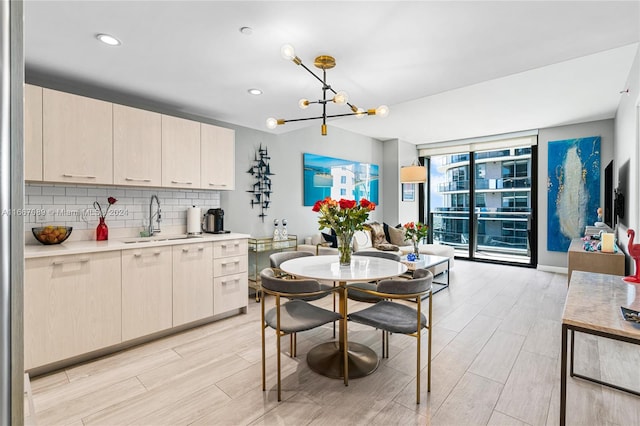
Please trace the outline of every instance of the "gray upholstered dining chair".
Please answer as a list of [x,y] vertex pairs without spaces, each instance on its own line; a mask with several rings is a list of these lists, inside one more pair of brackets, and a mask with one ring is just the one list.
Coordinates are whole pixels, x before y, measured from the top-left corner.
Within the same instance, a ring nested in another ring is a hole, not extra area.
[[[274,329],[276,334],[277,358],[277,383],[278,401],[281,401],[281,337],[288,334],[292,335],[299,332],[310,330],[341,319],[341,314],[311,304],[303,299],[322,295],[341,290],[340,287],[322,287],[318,281],[310,279],[285,279],[276,277],[272,268],[265,268],[261,273],[261,278],[264,295],[271,295],[275,297],[275,306],[265,313],[265,296],[261,300],[262,362],[262,379],[263,391],[266,391],[266,370],[265,331],[268,326]],[[347,344],[342,344],[345,369],[347,370]],[[345,370],[344,384],[348,385],[348,371]],[[282,304],[282,298],[289,299]],[[292,344],[292,351],[295,351],[295,344]]]
[[[375,290],[360,290],[385,299],[371,306],[348,315],[349,320],[374,327],[382,330],[382,358],[389,356],[388,338],[384,338],[386,333],[395,333],[409,335],[417,338],[416,403],[420,404],[420,372],[421,350],[421,337],[423,328],[428,329],[427,391],[430,392],[431,378],[432,298],[432,284],[433,276],[431,272],[425,269],[417,269],[414,273],[413,279],[388,279],[379,281]],[[428,319],[422,312],[422,299],[428,295]],[[400,303],[394,300],[415,300],[416,308]],[[352,291],[347,287],[347,292]]]
[[[348,298],[357,301],[369,303],[376,303],[382,300],[382,298],[366,292],[360,291],[358,289],[372,290],[376,290],[377,282],[358,282],[346,285],[349,287]],[[401,256],[397,252],[373,250],[365,250],[363,251],[355,252],[353,256],[365,256],[383,258],[400,262]]]
[[280,269],[280,265],[284,262],[288,260],[303,257],[313,256],[313,254],[309,252],[299,251],[285,251],[281,252],[272,253],[269,257],[270,263],[271,268],[275,268],[276,276],[285,275]]

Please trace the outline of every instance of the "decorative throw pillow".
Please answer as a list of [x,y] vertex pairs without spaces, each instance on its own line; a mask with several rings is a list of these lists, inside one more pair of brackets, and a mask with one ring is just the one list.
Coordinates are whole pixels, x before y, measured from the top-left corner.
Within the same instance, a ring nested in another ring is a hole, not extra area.
[[385,222],[383,222],[383,226],[385,237],[387,241],[391,242],[391,239],[389,231],[390,226]]
[[396,228],[388,227],[389,236],[390,236],[389,242],[392,244],[399,246],[404,246],[409,245],[409,243],[405,241],[405,232],[404,228]]
[[332,248],[336,248],[338,247],[337,236],[335,235],[328,234],[323,232],[322,235],[326,242],[330,242]]
[[382,244],[389,243],[385,237],[383,226],[377,222],[370,222],[369,226],[371,230],[372,240],[372,245],[377,248],[378,245]]

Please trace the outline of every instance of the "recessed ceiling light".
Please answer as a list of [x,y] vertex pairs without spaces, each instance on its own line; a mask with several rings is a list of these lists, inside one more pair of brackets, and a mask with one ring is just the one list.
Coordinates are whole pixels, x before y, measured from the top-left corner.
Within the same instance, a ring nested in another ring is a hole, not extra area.
[[251,35],[253,31],[252,27],[244,26],[239,29],[239,30],[242,34],[247,35]]
[[97,34],[96,37],[98,40],[108,45],[114,46],[118,46],[122,43],[116,38],[110,35],[106,34]]
[[251,88],[253,89],[249,89],[248,92],[249,93],[253,95],[261,95],[263,93],[262,90],[255,88]]

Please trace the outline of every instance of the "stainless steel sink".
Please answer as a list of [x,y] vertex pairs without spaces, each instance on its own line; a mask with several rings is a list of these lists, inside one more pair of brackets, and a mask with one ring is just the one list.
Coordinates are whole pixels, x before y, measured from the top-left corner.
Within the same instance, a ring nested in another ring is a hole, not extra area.
[[123,243],[127,244],[138,243],[143,243],[164,241],[183,240],[191,239],[196,238],[202,238],[200,235],[194,235],[181,234],[177,235],[165,236],[160,235],[148,237],[144,237],[132,238],[123,240]]

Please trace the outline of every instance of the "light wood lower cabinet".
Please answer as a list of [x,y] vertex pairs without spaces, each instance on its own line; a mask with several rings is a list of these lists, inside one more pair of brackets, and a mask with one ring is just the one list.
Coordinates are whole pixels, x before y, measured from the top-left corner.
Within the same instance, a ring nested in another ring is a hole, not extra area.
[[172,249],[169,245],[162,247],[154,247],[122,251],[122,340],[126,341],[173,327],[172,316]]
[[173,253],[173,327],[208,317],[213,316],[213,269],[212,265],[213,251],[213,243],[201,243],[197,244],[172,245]]
[[214,315],[221,314],[235,309],[246,308],[248,297],[247,286],[248,288],[248,257],[246,240],[233,240],[229,241],[219,242],[214,243],[214,249],[213,270],[214,274],[213,291]]
[[229,275],[215,278],[213,286],[214,315],[225,313],[233,310],[247,307],[248,295],[247,289],[248,277],[246,270],[245,272],[233,275]]
[[24,336],[25,370],[37,368],[163,331],[185,324],[242,309],[247,307],[247,239],[135,248],[79,255],[56,256],[25,259],[24,296]]
[[72,357],[121,342],[121,255],[119,251],[110,252],[27,259],[25,263],[24,296],[24,335],[25,369],[28,369]]

